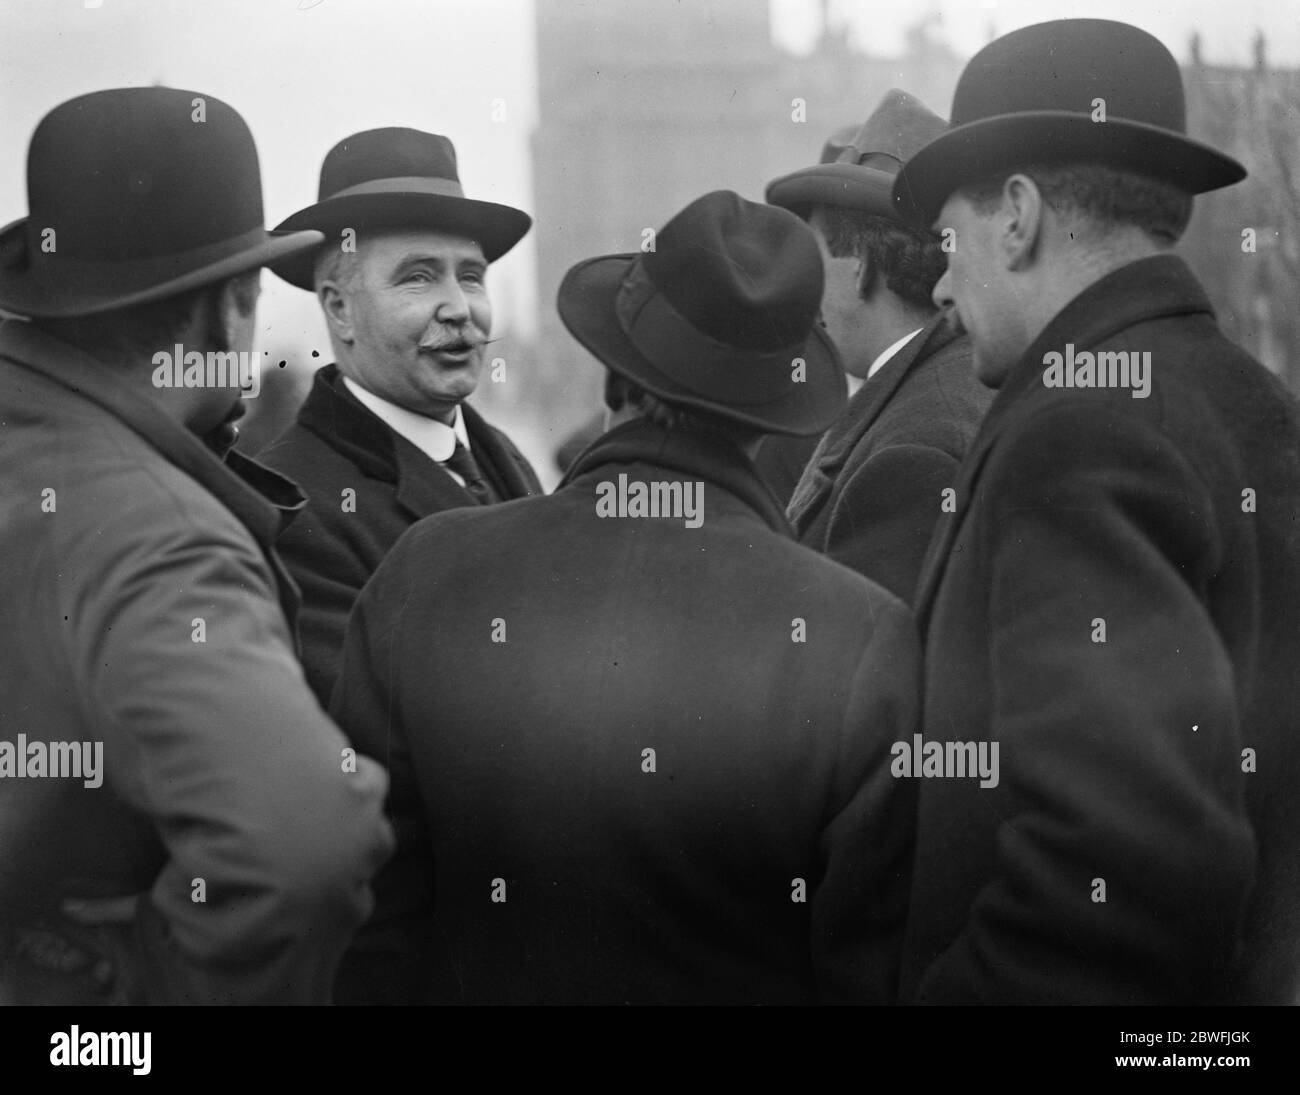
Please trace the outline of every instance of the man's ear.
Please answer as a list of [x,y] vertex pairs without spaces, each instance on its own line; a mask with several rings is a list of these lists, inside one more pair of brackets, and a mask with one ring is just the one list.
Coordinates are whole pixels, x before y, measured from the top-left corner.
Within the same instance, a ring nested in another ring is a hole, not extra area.
[[349,297],[342,287],[331,279],[325,279],[317,288],[317,295],[331,333],[347,345],[353,344],[355,338]]
[[877,270],[868,256],[864,255],[859,258],[856,279],[856,288],[858,297],[862,300],[870,300],[874,290],[874,284],[877,279]]
[[1004,183],[1002,204],[997,213],[1000,224],[1000,244],[1008,270],[1022,270],[1032,263],[1044,227],[1045,203],[1037,184],[1029,176],[1017,173],[1008,177]]
[[249,273],[238,275],[223,282],[214,300],[209,297],[215,310],[214,318],[218,327],[223,348],[234,345],[241,327],[249,325],[255,320],[257,302],[260,294],[260,269]]

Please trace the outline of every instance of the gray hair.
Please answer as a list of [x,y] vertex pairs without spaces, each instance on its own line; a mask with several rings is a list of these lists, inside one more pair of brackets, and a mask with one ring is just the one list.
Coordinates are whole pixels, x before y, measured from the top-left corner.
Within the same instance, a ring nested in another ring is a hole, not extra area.
[[315,258],[313,274],[313,290],[319,294],[322,285],[327,281],[331,281],[345,289],[349,287],[357,272],[357,256],[355,251],[345,251],[340,247],[329,245],[321,248]]

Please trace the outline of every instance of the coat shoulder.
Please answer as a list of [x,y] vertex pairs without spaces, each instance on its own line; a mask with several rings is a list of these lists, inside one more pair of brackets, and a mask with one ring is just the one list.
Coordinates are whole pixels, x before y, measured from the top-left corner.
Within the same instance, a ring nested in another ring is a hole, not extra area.
[[974,375],[969,344],[965,338],[944,345],[938,352],[915,362],[865,438],[877,447],[887,444],[914,444],[937,448],[958,460],[962,458],[996,393],[981,384]]

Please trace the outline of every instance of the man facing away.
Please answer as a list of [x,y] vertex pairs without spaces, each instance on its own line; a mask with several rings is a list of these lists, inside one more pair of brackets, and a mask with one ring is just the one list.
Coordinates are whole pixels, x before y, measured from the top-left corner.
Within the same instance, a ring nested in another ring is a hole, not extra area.
[[0,995],[14,1003],[325,1003],[344,944],[371,907],[368,881],[392,845],[380,810],[387,781],[377,764],[355,755],[308,691],[291,640],[295,594],[271,547],[279,525],[302,501],[293,484],[236,455],[223,465],[242,406],[240,381],[259,383],[252,347],[259,266],[318,244],[318,233],[269,234],[264,230],[257,154],[243,118],[215,97],[167,88],[126,88],[81,96],[55,108],[37,125],[28,157],[29,216],[0,231],[0,308],[32,319],[0,325],[0,378],[7,408],[0,438],[0,593],[6,625],[0,636]]
[[944,268],[942,240],[927,227],[905,224],[892,201],[891,188],[902,162],[944,129],[944,121],[907,93],[891,89],[835,161],[803,169],[769,183],[767,200],[804,216],[818,238],[827,272],[822,315],[851,375],[864,382],[814,451],[791,498],[789,517],[801,542],[873,579],[910,604],[927,546],[938,524],[953,520],[957,508],[952,495],[957,469],[993,396],[971,371],[969,341],[935,307],[930,295]]
[[1300,653],[1300,415],[1280,381],[1220,334],[1201,286],[1171,249],[1190,219],[1193,195],[1237,182],[1245,172],[1235,161],[1186,137],[1180,70],[1164,46],[1140,29],[1104,20],[1063,20],[1021,29],[993,42],[970,61],[955,90],[952,127],[905,164],[894,193],[918,222],[955,231],[955,246],[934,297],[970,331],[977,376],[999,390],[958,480],[959,520],[935,538],[916,599],[926,645],[925,749],[966,742],[999,749],[1002,779],[991,789],[963,779],[921,778],[916,868],[904,972],[904,998],[928,1002],[1111,1003],[1291,1002],[1300,969],[1300,750],[1296,738]]
[[885,1002],[892,999],[913,802],[910,788],[889,777],[889,743],[913,733],[918,662],[908,610],[884,590],[794,542],[784,515],[748,456],[764,433],[816,434],[844,407],[844,381],[835,348],[815,324],[823,274],[815,240],[790,213],[718,191],[693,202],[661,230],[654,253],[597,257],[572,268],[559,290],[559,312],[572,333],[609,368],[605,398],[620,423],[584,453],[552,497],[439,514],[412,528],[364,590],[351,621],[333,710],[357,746],[390,766],[401,853],[377,883],[378,908],[344,967],[339,998],[496,1002]]
[[358,132],[335,146],[322,163],[318,202],[281,223],[281,230],[318,229],[327,241],[312,254],[297,254],[272,268],[292,284],[317,293],[337,362],[320,369],[294,425],[259,455],[265,463],[298,482],[308,496],[307,508],[276,545],[302,591],[301,639],[306,677],[322,703],[328,703],[349,611],[358,592],[399,536],[417,519],[445,509],[492,503],[542,493],[531,466],[504,434],[490,426],[466,402],[481,378],[493,313],[486,282],[488,266],[521,239],[532,222],[521,210],[463,197],[453,145],[447,138],[401,127]]

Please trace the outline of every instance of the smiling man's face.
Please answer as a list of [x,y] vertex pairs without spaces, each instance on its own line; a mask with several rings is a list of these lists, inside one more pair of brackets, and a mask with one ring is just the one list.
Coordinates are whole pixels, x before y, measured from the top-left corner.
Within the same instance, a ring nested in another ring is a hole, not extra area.
[[337,286],[342,305],[325,304],[348,347],[338,362],[343,373],[373,394],[419,414],[447,419],[456,405],[475,391],[484,365],[484,344],[491,329],[491,307],[485,283],[487,263],[476,241],[430,230],[396,230],[362,237],[348,267],[350,275]]

